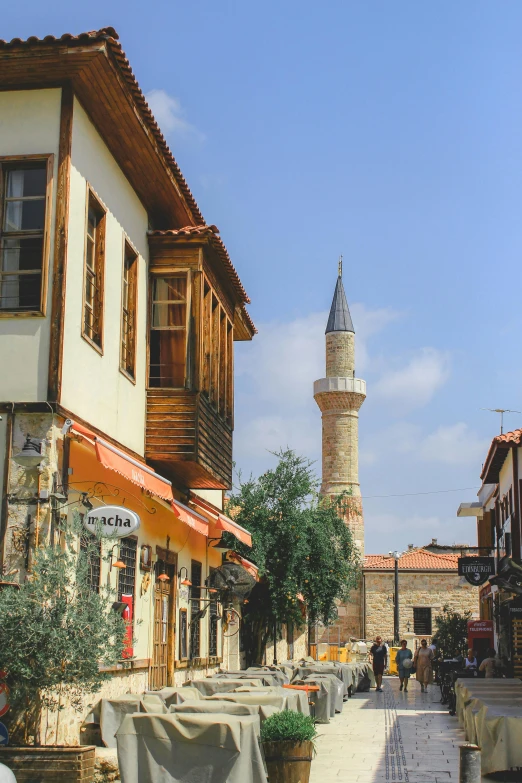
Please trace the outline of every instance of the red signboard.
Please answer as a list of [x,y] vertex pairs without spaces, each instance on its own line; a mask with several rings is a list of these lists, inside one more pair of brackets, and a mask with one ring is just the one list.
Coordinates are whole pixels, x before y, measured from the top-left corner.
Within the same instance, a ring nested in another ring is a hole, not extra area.
[[468,635],[471,633],[476,634],[480,633],[493,634],[493,622],[486,620],[478,620],[476,621],[468,621]]
[[8,686],[4,683],[0,683],[0,717],[4,716],[10,708],[9,699],[9,690]]
[[493,622],[488,620],[472,620],[467,622],[468,632],[468,647],[475,650],[480,660],[486,657],[488,650],[493,647],[494,639]]
[[133,656],[133,600],[133,595],[121,595],[121,601],[126,604],[126,608],[123,611],[122,616],[126,623],[127,627],[126,629],[125,640],[126,645],[124,649],[123,656],[125,658],[129,658]]

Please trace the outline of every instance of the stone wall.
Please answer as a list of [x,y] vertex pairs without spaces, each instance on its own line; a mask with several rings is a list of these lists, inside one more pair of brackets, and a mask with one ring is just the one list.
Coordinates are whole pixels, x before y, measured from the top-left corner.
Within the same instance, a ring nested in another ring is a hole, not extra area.
[[[407,624],[410,623],[411,632],[414,632],[413,607],[432,608],[433,633],[435,633],[435,618],[445,605],[458,612],[471,611],[474,617],[479,618],[479,592],[477,588],[466,583],[460,584],[461,579],[456,573],[432,572],[407,572],[399,571],[399,626],[401,639],[407,631]],[[394,572],[364,572],[365,619],[365,639],[373,639],[380,634],[385,641],[393,640],[394,622]]]

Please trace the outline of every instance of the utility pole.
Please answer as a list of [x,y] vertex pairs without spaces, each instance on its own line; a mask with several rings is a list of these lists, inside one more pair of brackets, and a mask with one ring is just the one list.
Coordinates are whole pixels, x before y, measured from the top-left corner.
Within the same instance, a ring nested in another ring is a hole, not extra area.
[[388,554],[394,558],[394,646],[399,646],[399,632],[400,634],[399,625],[399,569],[398,569],[401,552],[395,551]]

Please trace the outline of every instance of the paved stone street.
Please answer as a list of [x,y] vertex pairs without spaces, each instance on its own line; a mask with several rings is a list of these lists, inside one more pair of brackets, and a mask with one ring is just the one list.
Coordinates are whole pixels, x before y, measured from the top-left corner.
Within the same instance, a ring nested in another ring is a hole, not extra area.
[[[420,685],[412,680],[407,693],[399,692],[399,678],[389,677],[384,680],[384,693],[378,693],[373,689],[368,693],[355,694],[344,706],[343,712],[328,724],[318,726],[317,756],[312,764],[311,783],[451,783],[459,779],[459,745],[466,741],[457,721],[439,704],[440,692],[437,686],[430,686],[428,694],[421,694]],[[492,779],[484,778],[484,783]]]

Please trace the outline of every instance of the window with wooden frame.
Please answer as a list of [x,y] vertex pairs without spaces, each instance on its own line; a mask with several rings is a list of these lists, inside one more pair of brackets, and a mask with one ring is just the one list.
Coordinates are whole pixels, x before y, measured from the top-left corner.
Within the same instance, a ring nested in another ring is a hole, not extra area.
[[49,249],[50,193],[53,157],[38,158],[28,156],[20,159],[0,158],[0,315],[45,315],[45,303],[47,288],[47,273]]
[[201,385],[202,390],[219,413],[228,423],[232,424],[233,410],[233,330],[232,325],[218,298],[205,278],[203,289],[203,302],[202,323],[203,341]]
[[190,658],[192,659],[200,657],[201,643],[201,620],[200,613],[202,569],[202,564],[197,561],[191,561],[191,599],[190,628]]
[[97,348],[101,350],[103,346],[103,316],[104,282],[105,237],[106,219],[106,212],[90,190],[88,196],[84,276],[84,309],[82,335]]
[[87,557],[87,565],[88,569],[87,580],[90,587],[94,592],[99,593],[100,589],[101,569],[101,542],[87,532],[80,539],[80,547]]
[[[216,657],[218,654],[218,631],[219,627],[218,604],[218,599],[215,594],[209,593],[207,597],[211,600],[208,605],[208,630],[209,634],[208,647],[208,653],[209,657]],[[215,569],[213,568],[209,568],[209,577]]]
[[121,350],[120,369],[133,380],[135,380],[136,366],[136,345],[137,289],[138,255],[126,240],[124,250],[122,289],[121,339]]
[[188,273],[154,274],[152,278],[152,292],[150,328],[149,363],[149,386],[164,388],[185,388],[188,384],[187,362],[188,342],[188,320],[190,308],[190,294]]
[[414,631],[415,635],[428,636],[432,635],[432,609],[428,607],[413,607]]
[[188,657],[188,614],[186,609],[182,608],[179,613],[179,642],[180,646],[179,653],[180,660],[186,660]]

